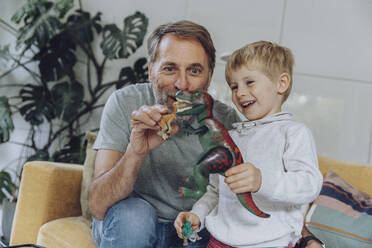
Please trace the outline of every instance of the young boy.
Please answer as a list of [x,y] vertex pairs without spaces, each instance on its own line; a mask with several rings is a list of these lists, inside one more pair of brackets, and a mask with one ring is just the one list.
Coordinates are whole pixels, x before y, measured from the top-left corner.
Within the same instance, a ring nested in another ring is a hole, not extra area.
[[[288,98],[292,84],[292,69],[294,62],[293,55],[289,49],[267,41],[260,41],[245,46],[233,53],[226,65],[226,79],[232,91],[232,101],[240,112],[248,119],[244,122],[234,123],[230,134],[242,153],[245,163],[233,167],[226,171],[226,177],[216,174],[210,174],[210,184],[205,195],[196,202],[191,212],[180,212],[174,224],[180,237],[182,237],[182,223],[189,219],[194,229],[206,227],[212,235],[207,247],[293,247],[300,237],[303,224],[303,214],[305,207],[316,198],[320,191],[322,183],[322,176],[318,168],[317,156],[313,138],[309,129],[303,124],[294,121],[291,114],[281,110],[283,102]],[[244,208],[236,197],[236,193],[252,192],[253,200],[261,210],[272,215],[268,218],[261,218],[252,214]]]

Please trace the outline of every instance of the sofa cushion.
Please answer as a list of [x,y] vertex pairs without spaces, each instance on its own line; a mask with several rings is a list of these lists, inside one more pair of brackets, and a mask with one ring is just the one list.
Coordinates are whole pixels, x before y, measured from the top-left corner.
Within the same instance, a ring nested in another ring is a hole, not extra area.
[[95,245],[91,236],[91,230],[89,226],[89,222],[84,218],[80,216],[81,217],[70,217],[58,219],[47,223],[42,226],[39,231],[37,239],[37,244],[44,247],[53,248],[69,248],[73,247],[86,248],[95,248]]
[[363,248],[372,247],[372,197],[367,194],[360,191],[337,175],[336,173],[331,170],[325,176],[322,189],[319,197],[315,200],[306,217],[306,225],[311,232],[325,243],[327,247],[354,247]]
[[87,146],[86,151],[86,157],[84,162],[84,166],[82,179],[81,188],[80,202],[82,210],[82,216],[88,221],[90,226],[91,226],[92,219],[92,215],[89,209],[88,202],[88,189],[92,179],[94,170],[94,164],[97,151],[93,149],[92,148],[93,145],[97,135],[96,133],[91,132],[87,131],[89,132],[86,132]]

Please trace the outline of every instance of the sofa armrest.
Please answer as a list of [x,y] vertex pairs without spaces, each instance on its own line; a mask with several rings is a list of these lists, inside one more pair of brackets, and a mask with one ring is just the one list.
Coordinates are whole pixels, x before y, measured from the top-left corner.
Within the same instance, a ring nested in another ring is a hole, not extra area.
[[345,161],[338,160],[330,158],[319,156],[319,164],[321,172],[325,175],[330,169],[334,171],[338,175],[349,183],[351,184],[359,190],[372,195],[372,166],[367,164],[361,164]]
[[14,216],[10,243],[13,245],[28,243],[36,243],[38,233],[39,229],[43,224],[56,219],[64,217],[77,216],[81,215],[80,198],[80,191],[83,167],[82,165],[58,163],[43,161],[33,161],[25,164],[22,175],[17,204]]

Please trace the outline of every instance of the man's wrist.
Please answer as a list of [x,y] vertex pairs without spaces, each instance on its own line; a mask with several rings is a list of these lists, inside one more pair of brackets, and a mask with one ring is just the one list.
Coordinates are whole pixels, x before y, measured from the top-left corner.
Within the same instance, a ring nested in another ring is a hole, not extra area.
[[304,248],[314,243],[318,243],[319,244],[323,247],[325,247],[325,244],[320,240],[314,236],[312,235],[308,235],[308,236],[301,238],[300,242],[300,246],[298,247],[303,248]]
[[149,153],[141,153],[137,152],[131,144],[130,142],[128,145],[125,153],[130,155],[131,156],[132,156],[138,160],[142,160],[142,161],[147,157]]

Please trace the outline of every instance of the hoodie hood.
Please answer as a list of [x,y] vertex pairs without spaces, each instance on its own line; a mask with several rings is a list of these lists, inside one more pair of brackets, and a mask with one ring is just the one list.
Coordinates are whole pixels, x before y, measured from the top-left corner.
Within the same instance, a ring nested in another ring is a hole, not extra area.
[[254,126],[266,124],[279,121],[289,120],[293,120],[293,116],[291,113],[287,112],[281,112],[274,114],[258,120],[251,121],[247,121],[237,122],[232,124],[233,130],[235,129],[239,132],[242,129],[249,128]]

